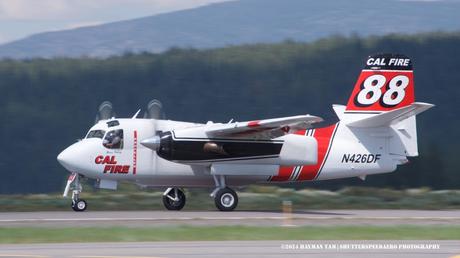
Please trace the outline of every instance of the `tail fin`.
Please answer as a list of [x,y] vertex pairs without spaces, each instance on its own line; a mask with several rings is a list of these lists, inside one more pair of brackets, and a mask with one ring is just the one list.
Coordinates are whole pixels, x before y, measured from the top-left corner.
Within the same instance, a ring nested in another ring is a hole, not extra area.
[[346,112],[358,112],[363,113],[387,111],[407,106],[414,102],[414,88],[412,64],[410,59],[404,55],[394,54],[380,54],[367,57],[366,64],[357,81],[348,102],[346,108]]
[[415,116],[420,113],[432,107],[432,104],[415,102],[412,62],[409,58],[403,55],[395,54],[380,54],[369,56],[349,99],[346,107],[344,106],[335,105],[334,109],[342,122],[344,124],[350,128],[369,128],[366,134],[375,135],[380,135],[375,132],[381,132],[381,128],[389,128],[388,134],[378,136],[387,138],[388,154],[398,156],[418,156],[416,124]]

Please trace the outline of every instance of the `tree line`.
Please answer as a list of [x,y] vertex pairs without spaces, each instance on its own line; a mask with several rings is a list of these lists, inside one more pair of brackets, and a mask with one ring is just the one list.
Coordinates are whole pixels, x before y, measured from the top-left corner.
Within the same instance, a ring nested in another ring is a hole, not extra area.
[[167,119],[201,122],[258,119],[309,113],[321,116],[331,123],[337,120],[330,104],[345,104],[367,56],[374,53],[391,52],[404,54],[412,58],[414,65],[416,100],[437,104],[435,108],[418,117],[419,146],[420,156],[393,173],[368,177],[366,182],[353,179],[303,184],[296,187],[338,188],[348,185],[357,185],[402,188],[407,187],[458,188],[460,180],[459,166],[456,160],[457,148],[459,144],[457,133],[459,122],[456,103],[460,92],[458,85],[460,78],[457,59],[460,55],[460,33],[425,33],[412,35],[393,35],[363,38],[357,36],[345,37],[336,36],[309,43],[297,42],[290,40],[274,44],[255,44],[203,50],[173,48],[161,54],[143,53],[129,53],[104,59],[82,58],[75,59],[67,58],[10,60],[0,60],[0,105],[1,127],[0,169],[2,176],[0,183],[0,193],[27,193],[60,191],[68,174],[56,161],[57,154],[67,146],[83,136],[93,123],[98,105],[105,100],[111,100],[118,117],[130,117],[140,108],[144,108],[151,99],[156,98],[162,100]]

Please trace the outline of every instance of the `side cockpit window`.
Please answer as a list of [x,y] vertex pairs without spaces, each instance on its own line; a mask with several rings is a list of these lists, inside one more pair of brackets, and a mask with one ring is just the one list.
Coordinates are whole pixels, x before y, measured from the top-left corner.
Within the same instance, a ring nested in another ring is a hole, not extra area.
[[104,147],[111,149],[122,149],[123,147],[123,130],[121,129],[117,129],[119,130],[113,130],[108,132],[105,136],[103,142]]
[[104,137],[105,131],[103,130],[91,130],[93,131],[89,131],[86,137],[87,138],[98,138],[102,139]]

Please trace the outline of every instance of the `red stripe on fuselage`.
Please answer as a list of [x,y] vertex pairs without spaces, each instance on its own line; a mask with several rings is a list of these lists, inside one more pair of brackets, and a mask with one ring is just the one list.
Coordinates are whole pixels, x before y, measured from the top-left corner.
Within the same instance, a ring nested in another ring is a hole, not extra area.
[[134,130],[134,134],[133,151],[133,174],[136,174],[137,166],[137,140],[138,142],[137,132],[138,131]]
[[277,176],[273,176],[271,180],[272,181],[287,181],[290,177],[293,172],[295,167],[280,167],[279,171]]

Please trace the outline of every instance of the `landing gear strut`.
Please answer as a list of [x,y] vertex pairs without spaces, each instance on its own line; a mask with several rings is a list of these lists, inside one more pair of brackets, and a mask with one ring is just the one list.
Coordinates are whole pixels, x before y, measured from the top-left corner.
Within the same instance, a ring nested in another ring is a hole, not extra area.
[[214,175],[214,179],[216,186],[215,190],[211,193],[211,197],[213,197],[217,208],[222,211],[230,211],[234,210],[237,206],[238,202],[238,197],[235,191],[230,188],[226,186],[225,180],[225,176],[223,175],[218,176]]
[[75,180],[74,183],[74,188],[72,192],[72,204],[71,206],[74,211],[81,212],[86,210],[87,208],[87,202],[84,200],[79,198],[80,195],[82,191],[82,186],[80,183],[80,178],[79,174],[76,174]]
[[186,202],[186,198],[185,195],[182,190],[181,190],[177,188],[168,188],[163,194],[163,203],[167,210],[181,210],[184,206]]
[[[74,173],[69,176],[65,190],[63,196],[67,197],[68,192],[71,188],[72,190],[72,202],[71,206],[73,210],[78,212],[85,211],[87,208],[87,202],[84,200],[79,198],[80,195],[82,191],[82,186],[80,182],[80,176],[78,173]],[[73,182],[73,186],[72,188],[72,184]]]

